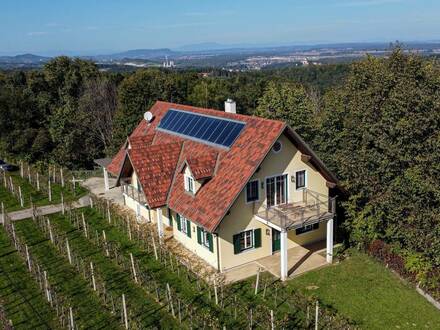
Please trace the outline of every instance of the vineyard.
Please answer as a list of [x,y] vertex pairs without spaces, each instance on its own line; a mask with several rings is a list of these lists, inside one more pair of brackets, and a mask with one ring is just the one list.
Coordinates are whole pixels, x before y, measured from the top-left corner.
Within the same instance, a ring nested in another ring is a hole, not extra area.
[[[153,224],[138,224],[134,215],[107,201],[92,195],[90,199],[90,207],[76,209],[72,208],[72,199],[63,199],[63,212],[46,216],[40,215],[34,206],[33,218],[12,222],[6,213],[1,233],[2,255],[7,254],[10,260],[2,259],[2,282],[12,281],[16,284],[10,284],[13,295],[28,295],[33,299],[22,298],[24,308],[15,309],[13,296],[1,302],[4,327],[17,328],[90,329],[107,328],[144,329],[148,328],[187,329],[268,329],[297,328],[344,329],[355,328],[351,323],[314,299],[287,290],[283,283],[266,273],[261,273],[251,279],[233,284],[226,284],[221,274],[203,272],[197,263],[181,253],[175,243],[160,238]],[[19,183],[34,193],[36,188],[31,182],[29,188],[24,184],[20,174],[3,178],[2,184],[4,195],[11,197],[13,193],[8,182]],[[71,195],[64,189],[65,196],[79,196],[81,190],[71,190]],[[54,180],[52,187],[64,188],[59,181]],[[11,205],[6,199],[2,202],[10,209]],[[9,269],[3,263],[15,266]],[[8,279],[13,272],[18,274]]]

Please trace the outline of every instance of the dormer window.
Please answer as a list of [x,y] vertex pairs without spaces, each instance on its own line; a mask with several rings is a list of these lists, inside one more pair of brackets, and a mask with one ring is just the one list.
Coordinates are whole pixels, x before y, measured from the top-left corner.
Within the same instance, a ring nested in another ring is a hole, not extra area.
[[185,190],[193,194],[195,193],[194,184],[194,180],[192,176],[188,175],[185,174],[185,179],[184,177],[185,183]]

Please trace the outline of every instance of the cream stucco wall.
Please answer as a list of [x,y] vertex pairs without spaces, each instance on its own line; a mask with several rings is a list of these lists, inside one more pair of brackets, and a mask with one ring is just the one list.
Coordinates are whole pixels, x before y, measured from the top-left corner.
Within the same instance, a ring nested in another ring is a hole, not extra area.
[[218,269],[217,250],[217,243],[215,233],[213,236],[213,253],[208,248],[204,246],[199,244],[197,240],[197,225],[191,222],[191,238],[185,233],[179,231],[176,222],[176,213],[172,211],[173,223],[173,237],[177,240],[189,250],[197,255],[203,259],[209,264],[215,268]]
[[[282,144],[282,150],[276,154],[271,150],[261,165],[257,173],[254,174],[251,180],[259,179],[259,201],[252,203],[246,203],[245,196],[245,188],[240,194],[231,209],[229,213],[223,220],[217,230],[219,235],[220,253],[220,263],[222,271],[272,254],[272,229],[254,218],[254,214],[259,210],[264,210],[264,206],[266,202],[266,178],[277,175],[287,174],[288,202],[301,202],[303,194],[301,190],[297,191],[295,188],[295,182],[292,182],[292,176],[295,177],[295,172],[301,170],[306,170],[306,188],[324,195],[328,195],[328,189],[326,186],[326,181],[318,171],[309,164],[301,161],[301,154],[285,135],[282,135],[279,140]],[[243,231],[258,228],[262,229],[261,241],[262,247],[245,251],[236,255],[234,254],[233,239],[233,235]],[[294,231],[289,232],[288,237],[288,248],[323,240],[326,234],[325,223],[321,223],[319,229],[311,232],[302,234],[297,236]]]

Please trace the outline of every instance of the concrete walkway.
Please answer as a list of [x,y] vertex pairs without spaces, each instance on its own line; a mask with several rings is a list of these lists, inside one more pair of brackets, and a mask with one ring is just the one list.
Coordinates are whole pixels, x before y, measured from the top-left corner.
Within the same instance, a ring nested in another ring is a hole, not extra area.
[[124,200],[122,192],[120,187],[115,187],[116,179],[112,178],[109,178],[109,185],[111,188],[107,191],[105,191],[104,184],[104,178],[98,177],[90,177],[81,184],[86,188],[92,193],[98,196],[109,200],[122,206],[124,206]]
[[[39,215],[45,215],[57,213],[62,211],[62,204],[54,204],[52,205],[48,205],[37,207],[37,211]],[[8,213],[8,215],[12,221],[27,219],[32,217],[32,210],[30,207],[29,209],[25,209],[13,212]],[[82,197],[77,201],[73,203],[72,208],[79,208],[84,207],[90,205],[90,200],[88,195]],[[2,223],[3,216],[0,213],[0,223]]]

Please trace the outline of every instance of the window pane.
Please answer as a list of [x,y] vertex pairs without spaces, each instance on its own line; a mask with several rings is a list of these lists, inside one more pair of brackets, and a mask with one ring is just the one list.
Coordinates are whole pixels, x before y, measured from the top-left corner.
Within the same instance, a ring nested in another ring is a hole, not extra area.
[[300,171],[296,172],[296,189],[303,188],[305,187],[305,171]]

